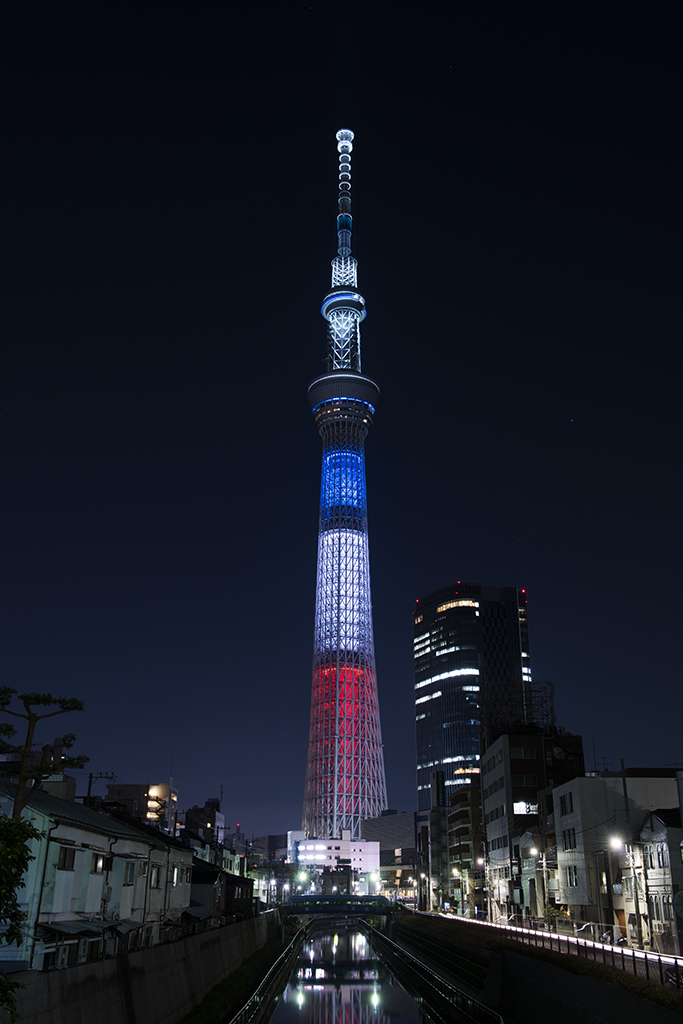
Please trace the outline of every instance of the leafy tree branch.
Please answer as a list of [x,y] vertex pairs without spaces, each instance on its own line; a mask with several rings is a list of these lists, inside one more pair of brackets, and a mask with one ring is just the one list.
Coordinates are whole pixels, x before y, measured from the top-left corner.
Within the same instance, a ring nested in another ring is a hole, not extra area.
[[[14,820],[20,820],[22,811],[41,781],[59,769],[70,768],[83,768],[89,759],[83,755],[73,757],[62,755],[60,750],[57,763],[55,746],[49,744],[43,745],[40,761],[36,762],[33,751],[36,728],[41,720],[84,709],[84,702],[78,698],[56,697],[49,693],[28,692],[19,694],[12,687],[2,686],[0,690],[0,713],[24,720],[27,724],[23,743],[12,742],[17,730],[8,722],[0,722],[0,752],[18,755],[18,767],[13,769],[10,762],[7,766],[7,771],[14,771],[17,776],[17,787],[12,814]],[[60,748],[71,749],[75,740],[75,734],[67,732],[61,741]],[[16,702],[22,706],[24,710],[17,710]],[[51,709],[39,713],[40,708]],[[16,697],[15,707],[10,706]]]
[[[3,853],[0,857],[0,943],[21,945],[23,938],[22,926],[25,916],[20,909],[17,896],[18,890],[24,886],[23,876],[31,860],[35,859],[29,848],[30,840],[41,840],[42,834],[28,821],[0,815],[0,849]],[[17,1019],[15,991],[25,986],[0,971],[0,1006],[5,1008],[12,1022]]]

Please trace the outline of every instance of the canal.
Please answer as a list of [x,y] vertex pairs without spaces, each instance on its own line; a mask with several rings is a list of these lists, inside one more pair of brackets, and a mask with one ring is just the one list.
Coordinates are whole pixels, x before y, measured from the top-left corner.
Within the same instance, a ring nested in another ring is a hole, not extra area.
[[427,1020],[421,1010],[372,951],[367,937],[354,925],[327,926],[320,923],[305,941],[287,986],[271,1020],[275,1024],[353,1024],[413,1024]]

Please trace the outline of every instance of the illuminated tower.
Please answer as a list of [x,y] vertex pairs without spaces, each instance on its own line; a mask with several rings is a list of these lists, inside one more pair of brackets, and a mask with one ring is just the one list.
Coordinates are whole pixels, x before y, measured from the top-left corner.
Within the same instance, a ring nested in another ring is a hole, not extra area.
[[342,831],[349,830],[353,839],[360,839],[360,822],[379,815],[386,807],[386,788],[376,681],[369,570],[364,442],[375,411],[379,390],[375,382],[361,374],[360,325],[366,314],[364,297],[357,291],[357,262],[351,254],[351,158],[353,131],[341,130],[336,135],[339,150],[338,249],[332,264],[331,288],[320,309],[328,324],[327,372],[309,385],[309,399],[323,443],[311,715],[302,827],[310,838],[341,838]]

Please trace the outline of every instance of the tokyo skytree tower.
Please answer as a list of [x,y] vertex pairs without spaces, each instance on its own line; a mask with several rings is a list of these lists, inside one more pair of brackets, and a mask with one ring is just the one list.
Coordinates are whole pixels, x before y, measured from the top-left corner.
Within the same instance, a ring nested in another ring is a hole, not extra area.
[[309,838],[342,838],[342,831],[349,830],[353,839],[359,839],[361,820],[378,816],[386,807],[386,787],[377,692],[370,589],[364,443],[375,409],[379,390],[375,382],[361,373],[360,324],[366,315],[365,300],[357,290],[357,262],[351,254],[351,159],[353,132],[345,129],[337,132],[339,159],[339,189],[337,226],[338,248],[332,263],[331,289],[323,301],[321,312],[328,323],[327,372],[311,383],[308,396],[323,443],[311,715],[302,827]]

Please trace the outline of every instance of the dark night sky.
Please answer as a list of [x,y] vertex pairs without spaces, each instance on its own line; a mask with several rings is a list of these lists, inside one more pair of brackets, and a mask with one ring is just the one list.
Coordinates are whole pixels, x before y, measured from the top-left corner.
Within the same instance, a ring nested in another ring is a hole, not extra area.
[[83,697],[86,713],[57,721],[75,732],[94,772],[112,772],[124,782],[163,780],[172,766],[182,808],[224,791],[225,820],[255,834],[299,828],[308,730],[321,443],[307,405],[307,383],[324,368],[325,326],[319,314],[335,249],[337,128],[354,129],[354,250],[370,315],[363,326],[363,370],[378,380],[383,395],[367,446],[375,634],[390,807],[415,806],[412,617],[414,599],[457,579],[527,588],[534,678],[554,681],[559,723],[584,735],[588,767],[597,762],[657,765],[681,762],[680,638],[680,125],[677,107],[678,5],[665,2],[647,9],[635,6],[296,4],[35,7],[4,21],[5,329],[2,403],[3,680],[11,686]]

